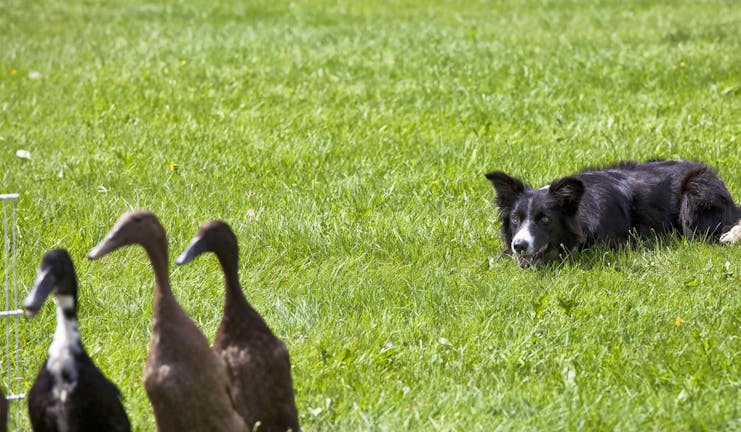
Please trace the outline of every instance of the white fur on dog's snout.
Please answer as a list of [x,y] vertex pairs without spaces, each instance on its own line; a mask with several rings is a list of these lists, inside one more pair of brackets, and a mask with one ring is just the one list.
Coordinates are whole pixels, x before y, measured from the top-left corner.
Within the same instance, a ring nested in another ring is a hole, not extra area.
[[719,239],[721,243],[731,243],[731,244],[739,242],[741,239],[741,220],[735,226],[725,233]]
[[527,220],[517,232],[513,239],[511,244],[511,248],[513,252],[517,253],[514,247],[515,243],[519,242],[523,242],[527,244],[527,248],[523,255],[534,255],[534,238],[530,230],[530,222]]

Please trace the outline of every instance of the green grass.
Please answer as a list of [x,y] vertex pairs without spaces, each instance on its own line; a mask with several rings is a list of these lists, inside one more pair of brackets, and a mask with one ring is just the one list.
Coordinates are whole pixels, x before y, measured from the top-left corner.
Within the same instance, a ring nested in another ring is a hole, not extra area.
[[[741,249],[673,239],[615,253],[596,249],[560,266],[521,271],[512,260],[495,261],[501,248],[490,186],[481,174],[493,169],[508,170],[537,185],[581,168],[622,159],[679,158],[703,160],[716,168],[737,200],[741,200],[741,100],[741,10],[735,1],[644,1],[360,2],[302,1],[103,2],[92,0],[0,1],[0,192],[20,192],[18,276],[25,294],[45,249],[67,247],[75,260],[81,285],[81,329],[86,347],[99,366],[121,388],[135,430],[154,430],[151,410],[140,380],[150,330],[152,275],[142,250],[130,249],[91,263],[83,257],[124,210],[145,207],[157,212],[168,231],[174,259],[205,219],[224,218],[236,229],[241,243],[241,276],[249,298],[291,350],[297,402],[304,430],[741,430]],[[222,281],[214,258],[203,258],[184,268],[172,268],[172,282],[178,299],[211,339],[221,316]],[[21,322],[23,384],[29,386],[45,356],[54,326],[53,307],[48,304],[36,320]],[[18,148],[30,151],[31,161],[15,157]],[[24,417],[16,429],[29,430]]]

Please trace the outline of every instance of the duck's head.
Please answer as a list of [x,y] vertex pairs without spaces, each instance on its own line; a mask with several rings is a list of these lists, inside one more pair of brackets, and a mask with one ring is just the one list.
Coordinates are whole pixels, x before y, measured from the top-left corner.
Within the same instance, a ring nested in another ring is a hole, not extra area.
[[165,231],[155,214],[147,210],[134,210],[126,213],[121,216],[103,240],[88,253],[87,257],[92,260],[97,259],[121,247],[134,244],[139,244],[147,248],[154,244],[163,244],[166,249]]
[[72,260],[68,252],[64,249],[53,249],[44,254],[33,286],[23,303],[23,307],[27,315],[32,317],[37,314],[48,296],[53,293],[60,299],[65,299],[63,306],[75,308],[77,299],[77,278]]
[[227,259],[236,259],[238,255],[238,245],[236,236],[228,224],[219,220],[213,220],[203,223],[197,233],[183,253],[176,259],[176,264],[181,265],[187,264],[201,254],[208,252],[212,252],[216,254],[220,260]]

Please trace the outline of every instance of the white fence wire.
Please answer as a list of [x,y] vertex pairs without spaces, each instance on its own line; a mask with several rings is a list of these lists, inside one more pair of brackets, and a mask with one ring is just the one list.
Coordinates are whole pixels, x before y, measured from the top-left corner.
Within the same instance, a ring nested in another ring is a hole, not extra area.
[[11,402],[23,399],[25,395],[21,392],[21,375],[19,369],[19,355],[20,351],[19,336],[19,326],[23,311],[19,307],[19,298],[17,278],[17,230],[16,211],[18,194],[1,194],[0,198],[3,208],[3,255],[2,260],[4,264],[3,280],[4,284],[4,310],[0,311],[0,318],[5,328],[5,332],[3,356],[0,360],[0,374],[2,378],[2,386],[6,393],[6,397],[11,403],[11,409],[9,410],[10,424],[13,425],[13,413],[20,414],[20,404]]

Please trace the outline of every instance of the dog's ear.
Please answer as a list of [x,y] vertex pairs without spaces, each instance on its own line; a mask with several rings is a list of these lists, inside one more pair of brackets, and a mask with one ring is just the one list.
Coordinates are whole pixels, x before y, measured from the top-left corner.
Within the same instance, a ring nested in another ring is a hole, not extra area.
[[576,213],[585,189],[584,183],[579,178],[573,177],[566,177],[556,181],[550,185],[549,192],[556,200],[560,206],[572,214]]
[[500,171],[493,171],[484,175],[492,184],[496,192],[496,203],[501,208],[510,208],[514,203],[516,199],[521,193],[525,191],[526,187],[523,182]]

